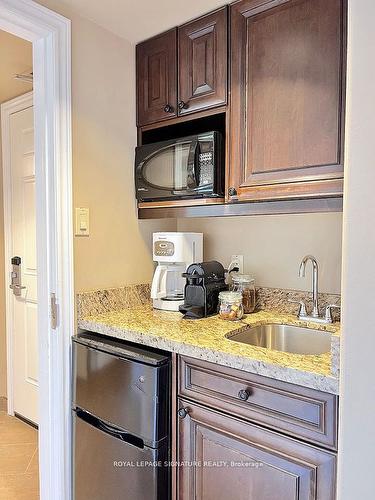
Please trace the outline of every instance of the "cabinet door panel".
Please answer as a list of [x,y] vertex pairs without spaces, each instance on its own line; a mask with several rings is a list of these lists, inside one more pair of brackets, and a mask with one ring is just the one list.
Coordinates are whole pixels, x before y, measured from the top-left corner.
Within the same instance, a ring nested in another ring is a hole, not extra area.
[[179,101],[181,105],[179,111],[180,115],[186,114],[211,107],[226,104],[227,84],[227,8],[225,7],[220,10],[184,25],[179,28],[178,36],[179,56]]
[[139,127],[148,124],[169,119],[177,116],[176,108],[177,102],[177,94],[176,90],[177,82],[177,35],[176,28],[161,35],[137,45],[137,123]]
[[335,468],[336,458],[334,454],[319,449],[211,410],[180,400],[180,405],[189,408],[189,415],[179,421],[179,461],[186,464],[179,469],[179,500],[250,500],[333,500],[335,496]]
[[[259,0],[244,0],[232,6],[232,74],[230,186],[235,187],[240,198],[286,197],[313,194],[317,187],[312,181],[318,180],[330,184],[330,180],[342,178],[343,83],[344,9],[342,0],[270,0],[260,5]],[[330,195],[330,188],[323,184],[322,189],[325,195]],[[336,180],[331,184],[334,191],[342,184]],[[307,187],[300,182],[311,182]]]

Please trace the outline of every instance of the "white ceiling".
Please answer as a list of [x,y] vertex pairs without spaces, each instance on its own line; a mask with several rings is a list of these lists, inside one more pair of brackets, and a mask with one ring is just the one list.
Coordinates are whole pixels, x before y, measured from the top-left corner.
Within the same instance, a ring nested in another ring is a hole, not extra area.
[[14,36],[4,31],[0,30],[0,103],[4,102],[32,90],[32,84],[19,81],[14,79],[14,75],[18,73],[30,73],[32,70],[32,44],[24,40]]
[[73,11],[133,43],[143,40],[170,28],[186,22],[225,4],[225,0],[103,0],[59,0],[64,4],[68,5]]

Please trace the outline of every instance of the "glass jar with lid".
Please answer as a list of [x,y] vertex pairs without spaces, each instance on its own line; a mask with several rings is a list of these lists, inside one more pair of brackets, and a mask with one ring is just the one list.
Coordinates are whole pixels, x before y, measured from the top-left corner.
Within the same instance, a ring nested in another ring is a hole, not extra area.
[[254,312],[256,304],[255,285],[255,280],[250,275],[240,274],[232,274],[232,281],[231,290],[234,292],[238,292],[242,294],[242,300],[244,313],[247,314]]
[[235,321],[240,320],[243,316],[242,294],[240,292],[228,291],[224,291],[219,293],[219,314],[220,318],[231,321]]

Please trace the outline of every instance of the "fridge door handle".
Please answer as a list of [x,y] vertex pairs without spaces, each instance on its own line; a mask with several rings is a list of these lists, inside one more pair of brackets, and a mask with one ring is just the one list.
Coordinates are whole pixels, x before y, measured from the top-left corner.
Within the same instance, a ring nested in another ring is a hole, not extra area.
[[125,433],[109,425],[98,419],[97,426],[100,429],[111,435],[120,439],[123,440],[124,435]]
[[116,428],[83,410],[76,409],[77,416],[90,425],[110,435],[127,443],[135,446],[142,449],[144,448],[144,441],[140,438]]

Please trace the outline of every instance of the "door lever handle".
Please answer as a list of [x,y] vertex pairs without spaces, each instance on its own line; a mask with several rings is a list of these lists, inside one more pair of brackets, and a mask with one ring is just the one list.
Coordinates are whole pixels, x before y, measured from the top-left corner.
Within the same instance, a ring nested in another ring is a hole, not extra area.
[[19,290],[26,289],[26,286],[22,286],[18,284],[12,284],[8,287],[10,287],[10,289],[15,290]]
[[12,269],[10,277],[11,277],[11,281],[10,288],[15,296],[20,297],[21,295],[21,291],[27,287],[21,285],[21,258],[17,256],[16,256],[11,259],[11,261]]

